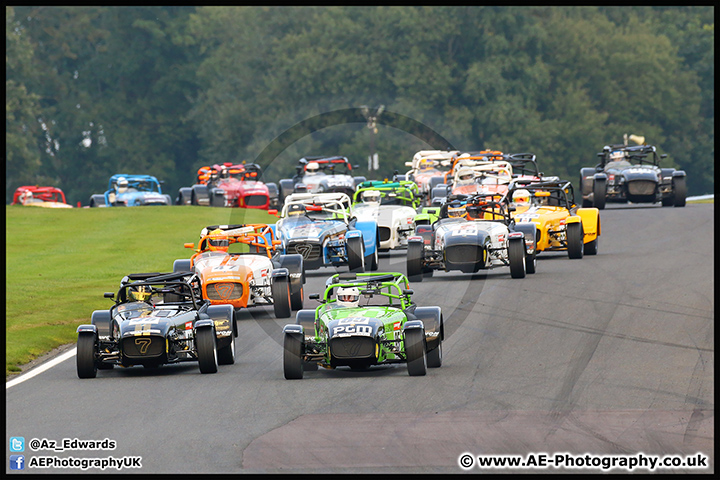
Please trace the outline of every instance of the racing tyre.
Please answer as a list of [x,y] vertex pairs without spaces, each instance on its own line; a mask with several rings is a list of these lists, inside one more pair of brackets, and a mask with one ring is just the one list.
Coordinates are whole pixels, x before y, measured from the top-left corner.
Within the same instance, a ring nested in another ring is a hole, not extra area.
[[584,244],[583,250],[583,254],[586,255],[596,255],[598,252],[598,243],[599,237],[597,237],[592,241]]
[[422,265],[424,244],[417,242],[409,242],[408,246],[406,262],[406,271],[409,282],[422,282],[424,274]]
[[286,277],[278,277],[273,280],[271,288],[273,297],[273,305],[276,318],[289,318],[292,310],[290,296],[289,279]]
[[532,274],[536,273],[537,259],[537,253],[535,252],[531,254],[526,254],[526,260],[525,258],[526,266],[526,271],[528,274]]
[[420,328],[414,328],[405,331],[405,351],[407,362],[408,374],[411,376],[422,376],[426,375],[427,363],[427,359],[425,349],[425,336],[424,331]]
[[90,333],[83,333],[78,336],[76,358],[77,373],[79,378],[95,378],[97,374],[97,365],[95,361],[95,335]]
[[568,255],[570,259],[581,259],[583,256],[583,230],[582,225],[579,221],[578,223],[572,223],[567,225],[566,238]]
[[606,197],[606,181],[596,179],[593,184],[593,204],[595,208],[601,209],[605,209]]
[[203,374],[216,373],[218,369],[218,353],[216,347],[216,337],[213,328],[202,328],[197,331],[196,336],[198,359],[200,372]]
[[218,349],[217,353],[218,365],[229,365],[235,363],[235,355],[236,349],[235,342],[235,336],[234,332],[231,336],[230,344],[219,349]]
[[374,253],[371,255],[366,256],[364,262],[367,267],[370,271],[377,271],[378,269],[378,247],[376,246]]
[[189,259],[178,259],[174,261],[173,266],[173,273],[183,272],[188,271],[186,272],[191,272],[192,270]]
[[441,367],[442,363],[442,341],[439,341],[438,346],[435,348],[427,352],[427,368],[437,368]]
[[673,181],[673,203],[674,207],[684,207],[686,204],[687,191],[686,180],[683,176],[682,178],[675,178]]
[[299,291],[294,292],[290,295],[291,305],[291,309],[296,311],[303,309],[304,293],[304,288],[301,286]]
[[289,334],[285,334],[284,339],[283,365],[284,373],[284,377],[289,380],[292,379],[302,379],[303,377],[302,347],[302,343],[296,336]]
[[348,264],[350,272],[356,272],[363,273],[365,270],[364,264],[363,247],[362,238],[358,237],[348,238],[346,245],[348,260]]
[[103,206],[105,205],[105,199],[104,195],[92,195],[89,202],[89,205],[91,208]]
[[517,239],[510,242],[508,246],[508,255],[510,267],[511,278],[524,278],[526,275],[526,254],[524,244],[524,240],[517,240]]

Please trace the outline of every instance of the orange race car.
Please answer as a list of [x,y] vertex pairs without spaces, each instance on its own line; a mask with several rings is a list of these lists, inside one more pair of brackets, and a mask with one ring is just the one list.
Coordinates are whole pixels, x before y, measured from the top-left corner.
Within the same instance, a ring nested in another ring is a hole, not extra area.
[[[298,254],[281,254],[278,248],[282,243],[276,239],[273,226],[262,224],[242,224],[240,225],[212,225],[203,229],[197,249],[193,243],[186,243],[184,247],[194,249],[196,253],[189,259],[179,259],[174,262],[173,271],[194,271],[201,279],[203,298],[210,300],[210,304],[229,304],[237,309],[258,306],[273,306],[276,317],[285,318],[290,316],[292,310],[303,309],[303,286],[305,282],[303,258]],[[235,245],[232,252],[229,251],[231,245]]]

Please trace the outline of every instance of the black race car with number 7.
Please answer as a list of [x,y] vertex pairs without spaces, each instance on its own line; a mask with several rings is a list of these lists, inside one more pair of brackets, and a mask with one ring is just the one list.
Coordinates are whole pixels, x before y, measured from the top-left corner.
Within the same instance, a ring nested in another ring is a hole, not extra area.
[[437,306],[419,307],[411,300],[412,291],[406,276],[400,273],[346,273],[333,275],[326,281],[326,289],[322,297],[318,294],[310,295],[310,299],[320,300],[321,304],[314,310],[301,310],[297,312],[295,324],[286,325],[283,330],[284,340],[284,375],[286,379],[302,379],[304,370],[316,370],[319,365],[325,368],[347,367],[364,370],[375,365],[406,363],[409,376],[425,376],[427,367],[436,368],[442,365],[442,342],[444,338],[444,327],[441,309]]
[[123,278],[116,297],[113,293],[104,293],[105,298],[115,299],[115,304],[108,310],[97,310],[92,313],[91,324],[80,325],[77,330],[78,334],[76,359],[77,373],[80,378],[95,378],[98,370],[109,370],[115,366],[128,367],[136,365],[152,368],[161,365],[189,361],[198,361],[200,373],[216,373],[220,364],[233,364],[235,360],[235,340],[237,333],[233,305],[212,305],[202,298],[200,280],[196,274],[189,272],[173,273],[145,273],[128,275]]

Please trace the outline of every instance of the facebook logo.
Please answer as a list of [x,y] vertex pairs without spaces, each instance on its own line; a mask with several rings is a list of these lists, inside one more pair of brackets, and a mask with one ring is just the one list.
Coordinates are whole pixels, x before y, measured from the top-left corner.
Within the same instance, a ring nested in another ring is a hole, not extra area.
[[10,437],[10,451],[15,452],[23,452],[24,450],[24,446],[25,442],[24,437]]
[[24,460],[24,455],[11,455],[10,458],[10,469],[13,470],[23,470],[25,461]]

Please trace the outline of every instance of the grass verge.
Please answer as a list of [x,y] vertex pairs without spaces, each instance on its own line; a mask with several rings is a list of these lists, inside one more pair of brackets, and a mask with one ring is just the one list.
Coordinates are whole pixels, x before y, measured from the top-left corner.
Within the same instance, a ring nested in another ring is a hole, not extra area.
[[77,325],[89,322],[93,310],[110,308],[111,300],[102,298],[104,292],[116,292],[122,277],[130,273],[171,271],[174,259],[191,257],[192,252],[182,246],[187,242],[198,242],[201,228],[212,224],[273,223],[278,219],[260,210],[214,208],[191,206],[114,208],[46,209],[6,205],[6,376],[21,371],[21,366],[59,346],[75,342]]

